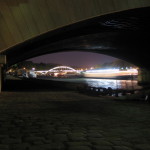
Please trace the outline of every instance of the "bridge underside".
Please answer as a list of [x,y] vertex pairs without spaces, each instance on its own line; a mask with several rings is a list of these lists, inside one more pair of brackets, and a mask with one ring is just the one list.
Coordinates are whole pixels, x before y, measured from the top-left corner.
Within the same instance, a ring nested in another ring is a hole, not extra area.
[[87,51],[99,53],[108,55],[123,59],[132,63],[136,65],[150,69],[148,62],[149,58],[149,54],[148,54],[150,47],[149,42],[150,44],[150,7],[145,7],[147,8],[142,8],[119,12],[98,17],[87,20],[55,30],[26,41],[7,50],[2,53],[7,56],[8,67],[13,64],[39,55],[57,52],[68,51]]

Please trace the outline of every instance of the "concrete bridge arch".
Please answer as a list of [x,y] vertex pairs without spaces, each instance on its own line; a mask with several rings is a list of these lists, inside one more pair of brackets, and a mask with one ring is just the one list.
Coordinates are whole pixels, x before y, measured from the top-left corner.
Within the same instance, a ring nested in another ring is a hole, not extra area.
[[143,7],[145,8],[140,8],[123,11],[109,14],[96,17],[75,23],[76,24],[69,25],[40,35],[34,38],[32,38],[14,46],[7,49],[1,52],[1,54],[7,56],[7,65],[9,66],[16,63],[33,57],[38,56],[45,54],[66,51],[87,51],[104,54],[123,59],[132,63],[138,66],[144,67],[150,70],[150,66],[145,60],[149,60],[148,50],[149,52],[150,46],[149,44],[150,40],[150,7]]
[[44,33],[68,25],[84,20],[98,16],[130,9],[145,7],[150,6],[150,0],[12,0],[1,0],[0,3],[0,52],[1,52],[8,48]]

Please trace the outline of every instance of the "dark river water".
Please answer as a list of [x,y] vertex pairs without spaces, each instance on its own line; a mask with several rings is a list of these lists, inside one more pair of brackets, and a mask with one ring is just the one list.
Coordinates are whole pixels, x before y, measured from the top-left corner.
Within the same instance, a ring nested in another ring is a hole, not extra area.
[[[101,79],[85,78],[66,78],[68,79],[64,78],[57,78],[53,79],[49,79],[51,80],[58,81],[62,81],[76,83],[84,83],[88,85],[86,86],[95,87],[99,87],[106,88],[111,87],[113,89],[133,89],[131,90],[141,89],[142,87],[138,85],[138,81],[136,80],[125,80],[109,79]],[[48,80],[47,78],[46,80]]]

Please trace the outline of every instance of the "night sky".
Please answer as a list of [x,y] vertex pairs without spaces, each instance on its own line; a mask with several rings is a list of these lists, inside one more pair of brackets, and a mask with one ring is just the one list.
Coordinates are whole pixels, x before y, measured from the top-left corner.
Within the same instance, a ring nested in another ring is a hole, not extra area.
[[65,52],[49,54],[37,57],[28,60],[35,62],[36,63],[52,63],[64,65],[70,66],[83,67],[92,67],[96,65],[105,63],[106,62],[111,62],[118,59],[110,56],[95,53],[87,52],[80,52],[74,51],[72,52]]

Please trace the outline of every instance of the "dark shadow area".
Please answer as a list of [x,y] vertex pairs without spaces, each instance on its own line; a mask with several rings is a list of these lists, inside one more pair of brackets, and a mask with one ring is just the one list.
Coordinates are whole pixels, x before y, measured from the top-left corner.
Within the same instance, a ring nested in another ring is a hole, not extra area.
[[33,91],[37,92],[40,91],[45,91],[49,92],[50,91],[66,91],[77,90],[77,87],[83,84],[77,83],[70,83],[66,82],[68,83],[61,81],[62,82],[58,81],[47,80],[33,79],[23,79],[21,80],[6,80],[5,82],[4,91],[26,91],[24,92]]

